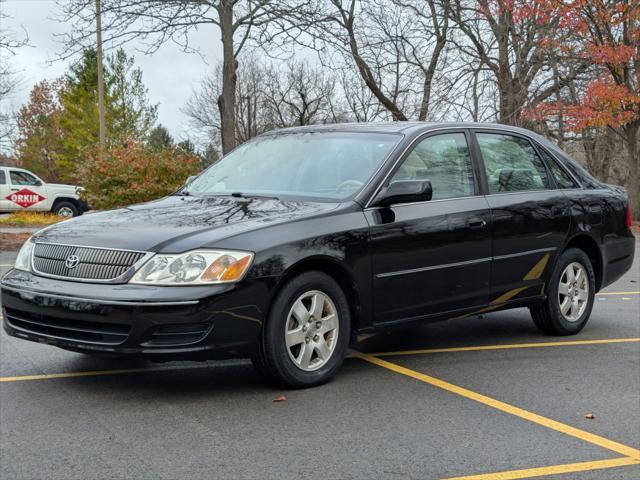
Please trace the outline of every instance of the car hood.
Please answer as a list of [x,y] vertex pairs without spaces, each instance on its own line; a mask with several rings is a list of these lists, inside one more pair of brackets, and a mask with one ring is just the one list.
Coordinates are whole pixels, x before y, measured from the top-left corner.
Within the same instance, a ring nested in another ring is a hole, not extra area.
[[78,189],[82,189],[82,187],[66,184],[57,184],[47,183],[47,186],[50,187],[60,190],[65,190],[74,191],[74,192]]
[[36,241],[55,243],[157,252],[178,252],[206,246],[214,246],[217,241],[266,226],[321,214],[336,208],[339,204],[280,200],[261,198],[201,197],[171,196],[155,201],[115,210],[84,215],[49,227],[37,233],[35,237]]

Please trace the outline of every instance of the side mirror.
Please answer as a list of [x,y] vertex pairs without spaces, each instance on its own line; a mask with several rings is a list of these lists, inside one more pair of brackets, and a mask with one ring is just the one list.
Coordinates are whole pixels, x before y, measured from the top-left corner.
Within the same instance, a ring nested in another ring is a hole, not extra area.
[[431,200],[432,196],[432,186],[430,180],[404,180],[393,182],[389,185],[381,190],[373,202],[374,205],[387,207],[393,204],[402,203],[422,202]]
[[191,182],[197,178],[197,175],[192,175],[194,176],[189,176],[186,181],[185,184],[186,185],[190,184]]

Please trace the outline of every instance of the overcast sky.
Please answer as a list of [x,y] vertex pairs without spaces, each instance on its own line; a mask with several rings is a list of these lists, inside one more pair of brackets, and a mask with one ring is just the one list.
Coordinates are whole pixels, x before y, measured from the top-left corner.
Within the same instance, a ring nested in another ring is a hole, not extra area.
[[[212,70],[221,57],[221,46],[217,27],[206,25],[192,35],[191,39],[192,45],[199,47],[202,56],[184,53],[177,45],[167,44],[151,56],[135,51],[135,45],[131,44],[125,47],[127,53],[135,55],[136,65],[142,69],[144,82],[148,88],[148,98],[153,103],[159,103],[159,122],[166,126],[177,140],[187,138],[189,130],[188,119],[180,110],[202,78]],[[53,80],[64,73],[73,59],[63,62],[56,59],[63,47],[54,37],[54,34],[66,32],[70,27],[54,19],[59,8],[54,0],[2,0],[0,8],[12,18],[4,19],[2,27],[21,35],[23,26],[29,37],[29,45],[19,49],[14,56],[7,58],[3,56],[2,61],[9,61],[21,81],[20,86],[8,101],[16,107],[25,102],[33,85],[43,79]]]

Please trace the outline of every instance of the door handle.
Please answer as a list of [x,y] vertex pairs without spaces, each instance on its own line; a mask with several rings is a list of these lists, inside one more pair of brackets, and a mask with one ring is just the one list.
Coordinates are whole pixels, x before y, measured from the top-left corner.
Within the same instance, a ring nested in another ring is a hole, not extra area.
[[566,212],[566,207],[560,207],[556,206],[551,209],[552,216],[557,217],[564,216]]
[[17,188],[11,188],[11,191],[19,191],[19,189]]
[[485,220],[481,219],[479,220],[471,220],[469,223],[469,228],[472,229],[480,229],[486,227],[487,224]]

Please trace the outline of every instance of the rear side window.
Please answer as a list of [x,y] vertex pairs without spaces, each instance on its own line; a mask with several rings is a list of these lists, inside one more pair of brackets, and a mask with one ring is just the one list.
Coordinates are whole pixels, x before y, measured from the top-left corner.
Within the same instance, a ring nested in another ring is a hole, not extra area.
[[407,157],[393,176],[391,181],[410,180],[430,180],[433,190],[433,199],[441,199],[470,196],[475,194],[473,171],[468,145],[464,133],[451,133],[431,136],[418,143]]
[[477,133],[476,135],[484,163],[490,194],[519,191],[545,190],[550,188],[550,184],[544,164],[529,141],[522,138],[504,134]]
[[0,185],[3,185],[7,183],[6,180],[6,176],[4,171],[2,170],[0,170]]
[[544,160],[547,164],[559,188],[564,189],[568,189],[575,188],[578,186],[576,184],[566,171],[561,167],[555,159],[551,157],[548,153],[541,149],[540,150],[541,154]]

